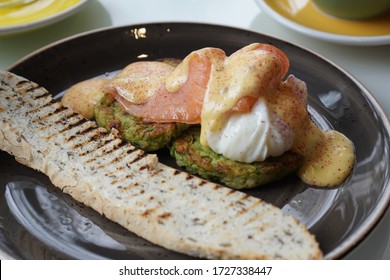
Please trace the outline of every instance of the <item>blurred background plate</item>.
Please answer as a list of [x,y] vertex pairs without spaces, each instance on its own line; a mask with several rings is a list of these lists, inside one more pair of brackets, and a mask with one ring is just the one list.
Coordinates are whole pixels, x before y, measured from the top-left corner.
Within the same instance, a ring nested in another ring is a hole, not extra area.
[[314,5],[311,0],[255,0],[262,11],[287,28],[314,38],[335,43],[351,45],[383,45],[390,44],[390,11],[380,16],[374,18],[363,20],[347,20],[329,16],[318,10]]
[[82,9],[90,0],[37,0],[25,6],[6,8],[0,9],[0,35],[18,33],[34,29],[52,24],[70,16]]
[[[250,31],[224,26],[178,22],[142,24],[103,29],[78,35],[52,44],[29,55],[9,68],[14,73],[25,77],[45,87],[56,97],[74,84],[82,80],[112,73],[135,61],[152,60],[169,57],[182,58],[192,51],[204,47],[220,47],[228,54],[253,42],[270,43],[284,51],[290,59],[290,72],[307,83],[309,94],[309,110],[314,121],[323,129],[332,128],[345,134],[355,145],[357,162],[349,178],[336,189],[323,189],[309,188],[294,176],[290,176],[280,181],[247,192],[281,208],[286,213],[292,215],[304,223],[317,238],[327,259],[338,259],[344,257],[363,241],[381,220],[390,203],[389,144],[390,124],[383,111],[369,92],[353,77],[335,64],[308,50],[276,38]],[[188,257],[158,247],[132,234],[79,203],[52,186],[47,177],[18,163],[6,153],[0,151],[0,252],[12,258],[37,259],[180,259]],[[162,162],[175,166],[166,150],[157,154]]]

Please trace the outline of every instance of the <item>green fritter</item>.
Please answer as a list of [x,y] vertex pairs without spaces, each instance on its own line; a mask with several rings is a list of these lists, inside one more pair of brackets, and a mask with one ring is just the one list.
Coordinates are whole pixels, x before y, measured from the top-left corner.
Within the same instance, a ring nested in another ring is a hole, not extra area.
[[141,149],[148,152],[154,151],[166,147],[172,140],[189,127],[187,124],[175,123],[164,123],[146,122],[142,119],[131,115],[109,94],[105,94],[97,104],[95,105],[94,110],[95,119],[98,125],[109,130],[113,128],[117,129],[120,133],[123,139]]
[[178,165],[185,168],[190,173],[198,175],[205,179],[220,182],[233,189],[245,189],[252,188],[278,180],[296,171],[302,162],[303,158],[298,154],[291,152],[287,152],[278,157],[269,158],[261,162],[247,163],[235,161],[227,158],[215,152],[208,147],[201,145],[200,140],[200,127],[191,127],[188,131],[183,133],[180,137],[173,141],[170,150],[171,155],[175,158]]

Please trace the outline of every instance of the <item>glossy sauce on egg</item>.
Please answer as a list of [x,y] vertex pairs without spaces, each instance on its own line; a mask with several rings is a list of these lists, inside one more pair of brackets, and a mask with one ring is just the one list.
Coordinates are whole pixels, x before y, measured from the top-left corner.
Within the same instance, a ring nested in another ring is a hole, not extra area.
[[310,185],[321,187],[334,187],[342,183],[351,172],[355,162],[355,153],[353,144],[346,136],[339,132],[334,130],[328,130],[322,131],[311,119],[307,109],[307,90],[304,82],[294,79],[290,76],[287,80],[280,84],[277,94],[268,96],[268,103],[271,109],[287,122],[294,132],[295,136],[294,142],[291,150],[303,155],[304,161],[297,173],[301,180]]

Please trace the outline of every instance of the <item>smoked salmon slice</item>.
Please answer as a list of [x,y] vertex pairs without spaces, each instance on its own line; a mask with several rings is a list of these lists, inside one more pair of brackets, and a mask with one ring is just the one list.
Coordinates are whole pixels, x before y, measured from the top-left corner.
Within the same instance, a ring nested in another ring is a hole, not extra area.
[[[146,99],[143,97],[136,97],[128,98],[128,95],[119,94],[128,86],[130,91],[134,91],[135,86],[140,87],[139,83],[135,85],[128,84],[120,85],[114,76],[113,82],[107,89],[125,109],[128,112],[134,116],[142,118],[146,121],[157,122],[178,122],[190,124],[197,124],[201,123],[201,112],[205,94],[208,88],[212,71],[224,71],[218,68],[230,59],[228,58],[223,50],[216,48],[204,48],[193,52],[186,57],[177,67],[171,67],[171,74],[167,73],[167,65],[155,64],[148,62],[137,62],[137,76],[143,76],[153,78],[151,73],[164,73],[164,76],[158,76],[152,84],[144,83],[142,91],[150,93],[150,87],[156,92],[148,97],[146,101],[141,103],[132,102],[131,100],[141,100]],[[259,51],[270,54],[278,65],[277,69],[281,69],[276,76],[276,80],[280,79],[287,73],[289,66],[289,61],[285,54],[273,45],[254,43],[232,54],[231,57],[237,56],[244,52],[250,52]],[[245,96],[240,98],[229,111],[247,112],[251,110],[258,98],[254,96]],[[123,73],[119,73],[119,77],[123,77]],[[139,87],[136,92],[140,92]],[[133,75],[130,71],[129,75]],[[155,69],[161,67],[162,69]]]

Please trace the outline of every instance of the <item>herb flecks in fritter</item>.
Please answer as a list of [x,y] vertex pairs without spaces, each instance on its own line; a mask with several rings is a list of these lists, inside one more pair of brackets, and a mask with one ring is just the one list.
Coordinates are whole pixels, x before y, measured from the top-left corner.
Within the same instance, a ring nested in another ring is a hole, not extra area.
[[230,187],[236,189],[240,189],[253,188],[257,186],[266,184],[276,180],[280,179],[297,170],[303,159],[299,154],[291,152],[287,152],[278,157],[271,157],[264,161],[251,163],[247,163],[234,161],[218,154],[208,147],[201,145],[200,140],[200,129],[197,127],[192,127],[180,137],[173,141],[170,151],[172,156],[175,158],[178,165],[183,167],[190,173],[199,175],[203,178],[221,182]]
[[165,147],[176,137],[183,131],[188,128],[188,125],[179,123],[158,123],[146,122],[141,118],[135,117],[126,112],[120,104],[110,95],[106,94],[95,107],[95,119],[99,126],[106,128],[108,130],[114,128],[118,130],[123,139],[131,143],[135,146],[145,151],[155,151]]

